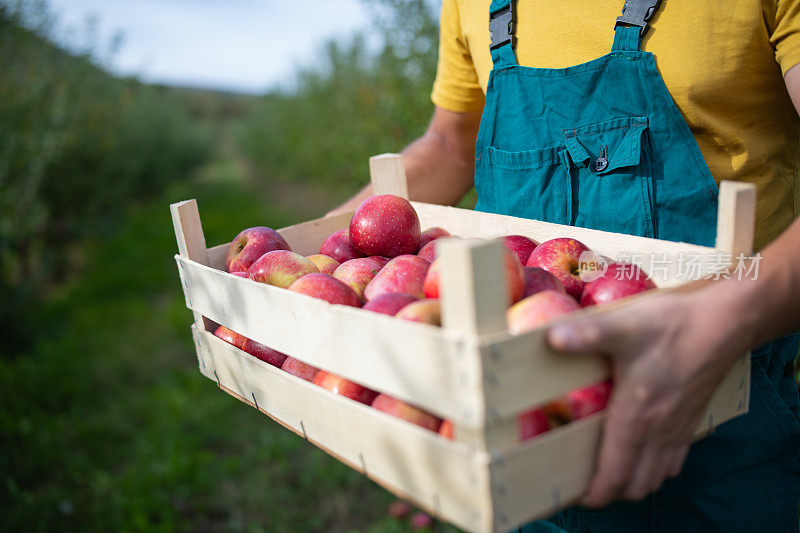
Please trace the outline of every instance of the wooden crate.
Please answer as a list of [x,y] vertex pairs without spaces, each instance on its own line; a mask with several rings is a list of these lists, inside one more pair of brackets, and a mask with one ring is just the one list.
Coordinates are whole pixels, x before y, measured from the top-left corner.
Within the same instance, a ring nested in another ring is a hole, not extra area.
[[[404,499],[468,531],[505,531],[574,503],[584,491],[591,476],[605,414],[599,413],[523,442],[517,442],[516,414],[568,391],[607,378],[609,369],[604,358],[567,358],[551,352],[544,339],[546,327],[512,337],[507,331],[501,246],[497,241],[450,240],[441,244],[443,328],[409,322],[360,309],[337,305],[225,273],[224,264],[228,243],[207,249],[195,200],[171,205],[180,254],[175,255],[187,305],[195,315],[193,330],[201,372],[227,392],[254,407]],[[750,253],[753,238],[755,190],[747,184],[722,183],[716,249],[413,202],[424,228],[440,225],[455,235],[486,238],[521,233],[539,241],[566,236],[577,238],[602,255],[613,257],[620,252],[704,254],[712,259],[704,268],[731,259],[726,254]],[[452,441],[296,378],[220,340],[211,333],[219,324],[306,362],[414,404],[454,422],[456,439]],[[750,357],[743,355],[718,388],[697,431],[698,439],[723,422],[748,411]],[[317,253],[323,240],[334,231],[347,227],[352,212],[283,228],[280,232],[296,252],[305,255]],[[370,160],[375,192],[408,195],[401,159],[389,153]],[[673,270],[656,283],[670,291],[682,283]],[[571,314],[564,321],[609,311],[596,308]],[[652,297],[656,291],[636,297]]]

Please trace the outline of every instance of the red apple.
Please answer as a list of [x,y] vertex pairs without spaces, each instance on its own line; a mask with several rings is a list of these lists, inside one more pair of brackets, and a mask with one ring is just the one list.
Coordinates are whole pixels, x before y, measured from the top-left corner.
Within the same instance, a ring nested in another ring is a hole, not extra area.
[[372,257],[368,257],[352,259],[341,264],[334,272],[332,276],[348,285],[356,294],[360,300],[363,300],[365,288],[383,267],[387,263],[381,260],[385,259],[376,255]]
[[363,307],[363,309],[372,311],[392,316],[396,315],[401,309],[418,299],[408,294],[398,293],[385,293],[367,302]]
[[246,271],[236,271],[234,272],[230,272],[230,274],[239,277],[247,278],[247,274]]
[[527,237],[520,235],[510,235],[502,237],[502,242],[506,247],[517,255],[522,265],[526,264],[531,254],[538,245],[539,243]]
[[551,273],[539,267],[530,267],[526,266],[524,269],[525,288],[523,294],[523,298],[527,297],[546,290],[554,290],[566,293],[564,287],[558,279]]
[[380,268],[382,268],[391,260],[387,257],[383,256],[369,256],[369,258],[376,262],[380,265]]
[[433,227],[421,233],[419,247],[420,247],[420,251],[427,245],[431,242],[443,237],[451,237],[451,234],[446,230],[442,228],[438,227]]
[[[522,297],[524,289],[524,275],[523,268],[515,254],[506,248],[503,248],[503,255],[505,271],[507,298],[507,306],[516,302]],[[424,294],[426,298],[440,298],[440,260],[436,259],[432,264],[426,276],[423,286]]]
[[524,299],[507,310],[507,317],[510,333],[517,334],[533,329],[552,320],[557,317],[571,312],[581,308],[571,296],[559,291],[547,290],[538,293]]
[[277,250],[262,255],[247,271],[247,277],[252,280],[284,288],[288,288],[294,282],[307,274],[319,272],[315,264],[308,259],[291,251]]
[[235,332],[224,326],[220,326],[215,330],[214,335],[228,343],[238,348],[242,349],[246,339],[245,337]]
[[438,299],[424,299],[410,303],[399,311],[395,316],[398,318],[410,321],[425,323],[437,326],[441,326],[441,317],[440,304]]
[[420,236],[420,223],[416,212],[411,204],[402,197],[391,195],[378,195],[367,198],[356,210],[349,226],[349,235],[354,248],[365,255],[379,255],[391,258],[407,254],[414,254],[419,250]]
[[420,299],[424,297],[423,290],[423,285],[430,263],[422,258],[412,255],[401,255],[389,261],[368,284],[364,292],[364,296],[368,301],[386,293],[405,293]]
[[525,440],[550,430],[551,429],[546,411],[542,408],[534,408],[519,414],[517,418],[518,423],[519,439]]
[[443,437],[453,441],[454,438],[454,431],[452,421],[448,419],[444,419],[442,423],[439,430],[439,434]]
[[340,263],[366,255],[356,251],[350,240],[347,228],[333,233],[325,240],[320,249],[319,253],[331,257]]
[[579,241],[569,238],[557,238],[542,243],[531,253],[526,266],[539,267],[553,274],[562,284],[568,294],[577,300],[581,295],[584,283],[580,276],[581,271],[580,258],[581,254],[590,251],[588,247]]
[[606,408],[613,387],[610,379],[593,385],[571,391],[564,396],[548,404],[545,409],[550,416],[561,423],[565,423],[583,418]]
[[246,338],[242,349],[255,357],[272,365],[280,368],[285,361],[287,356],[284,354],[248,338]]
[[391,502],[388,508],[388,515],[393,518],[398,519],[403,519],[409,516],[413,509],[410,504],[398,499]]
[[340,262],[326,255],[322,254],[316,254],[306,257],[311,261],[312,261],[321,273],[332,275],[336,269],[340,264]]
[[442,422],[442,420],[434,415],[416,407],[385,394],[379,394],[371,404],[373,408],[435,432],[438,432]]
[[374,391],[356,383],[345,379],[343,377],[320,370],[314,379],[314,383],[337,394],[341,395],[365,404],[370,405],[378,394]]
[[339,280],[327,274],[317,273],[310,273],[296,280],[289,288],[290,291],[296,292],[324,300],[333,304],[338,304],[356,307],[360,307],[361,303],[359,298],[351,288]]
[[275,250],[291,250],[288,244],[279,233],[269,227],[252,227],[244,230],[238,234],[229,247],[225,262],[225,267],[228,272],[246,271],[255,261],[265,253]]
[[436,242],[434,240],[423,246],[417,254],[417,256],[423,258],[432,263],[433,263],[437,256]]
[[655,285],[649,277],[634,264],[611,263],[601,276],[585,284],[580,302],[583,307],[605,304],[631,295],[650,290],[655,289]]
[[319,369],[299,360],[288,356],[281,366],[281,369],[295,376],[310,382],[313,382],[315,377],[320,371]]

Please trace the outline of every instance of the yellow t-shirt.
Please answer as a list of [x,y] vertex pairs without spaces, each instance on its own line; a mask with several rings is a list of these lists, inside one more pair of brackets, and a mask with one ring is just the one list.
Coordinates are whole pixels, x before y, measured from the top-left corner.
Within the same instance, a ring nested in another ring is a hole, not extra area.
[[[800,121],[787,93],[782,74],[800,62],[800,0],[664,0],[643,42],[643,50],[653,53],[662,77],[693,133],[715,180],[744,180],[758,185],[756,248],[760,249],[783,231],[800,211],[800,145]],[[610,52],[614,36],[614,24],[623,4],[622,0],[518,0],[517,5],[517,59],[522,66],[545,68],[562,68],[585,62]],[[439,64],[432,94],[433,104],[448,110],[461,112],[481,110],[492,64],[488,26],[490,0],[444,0],[441,17]]]

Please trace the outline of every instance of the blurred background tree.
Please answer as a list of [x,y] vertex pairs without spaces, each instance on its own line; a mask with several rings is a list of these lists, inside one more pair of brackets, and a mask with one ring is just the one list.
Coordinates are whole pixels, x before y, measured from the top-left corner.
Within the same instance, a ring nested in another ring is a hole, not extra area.
[[409,525],[386,517],[389,494],[288,431],[221,392],[198,372],[185,304],[172,256],[177,249],[167,207],[172,202],[197,197],[209,246],[228,241],[243,228],[256,225],[282,227],[321,215],[366,182],[368,156],[400,149],[423,131],[432,109],[429,96],[436,58],[436,3],[419,0],[368,0],[374,20],[369,33],[326,43],[319,63],[301,68],[288,88],[253,96],[154,85],[110,74],[104,66],[120,45],[119,38],[106,44],[89,28],[82,51],[67,51],[53,43],[54,19],[44,0],[0,0],[0,477],[0,530],[249,531],[409,531]]

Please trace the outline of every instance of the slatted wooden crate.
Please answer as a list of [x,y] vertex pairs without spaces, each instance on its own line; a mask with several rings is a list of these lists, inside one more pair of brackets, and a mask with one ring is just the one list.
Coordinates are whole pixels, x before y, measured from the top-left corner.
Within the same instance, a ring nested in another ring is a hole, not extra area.
[[[195,315],[193,331],[201,372],[228,393],[254,407],[394,493],[438,517],[470,531],[505,531],[575,502],[584,491],[591,474],[604,418],[604,412],[566,425],[524,442],[517,442],[516,415],[568,391],[607,378],[609,369],[603,358],[567,358],[551,352],[544,339],[546,327],[512,337],[506,330],[501,250],[498,242],[450,241],[441,244],[443,328],[408,322],[368,311],[337,305],[224,273],[227,243],[207,249],[196,204],[192,199],[171,206],[180,255],[175,255],[187,305]],[[620,252],[705,254],[711,267],[729,254],[749,253],[753,238],[755,191],[750,185],[722,183],[716,249],[610,233],[414,202],[423,228],[442,226],[454,235],[487,238],[519,233],[540,241],[566,236],[577,238],[602,255],[613,257]],[[453,422],[456,439],[452,441],[296,378],[220,340],[211,333],[218,324],[323,369],[417,405]],[[744,354],[716,391],[697,434],[698,438],[748,409],[750,359]],[[297,253],[315,254],[331,232],[347,227],[352,212],[283,228],[280,233]],[[408,195],[400,157],[386,154],[370,160],[375,192]],[[673,291],[682,283],[672,270],[656,283]],[[565,321],[608,310],[595,308],[572,314]],[[637,297],[652,297],[655,291]]]

